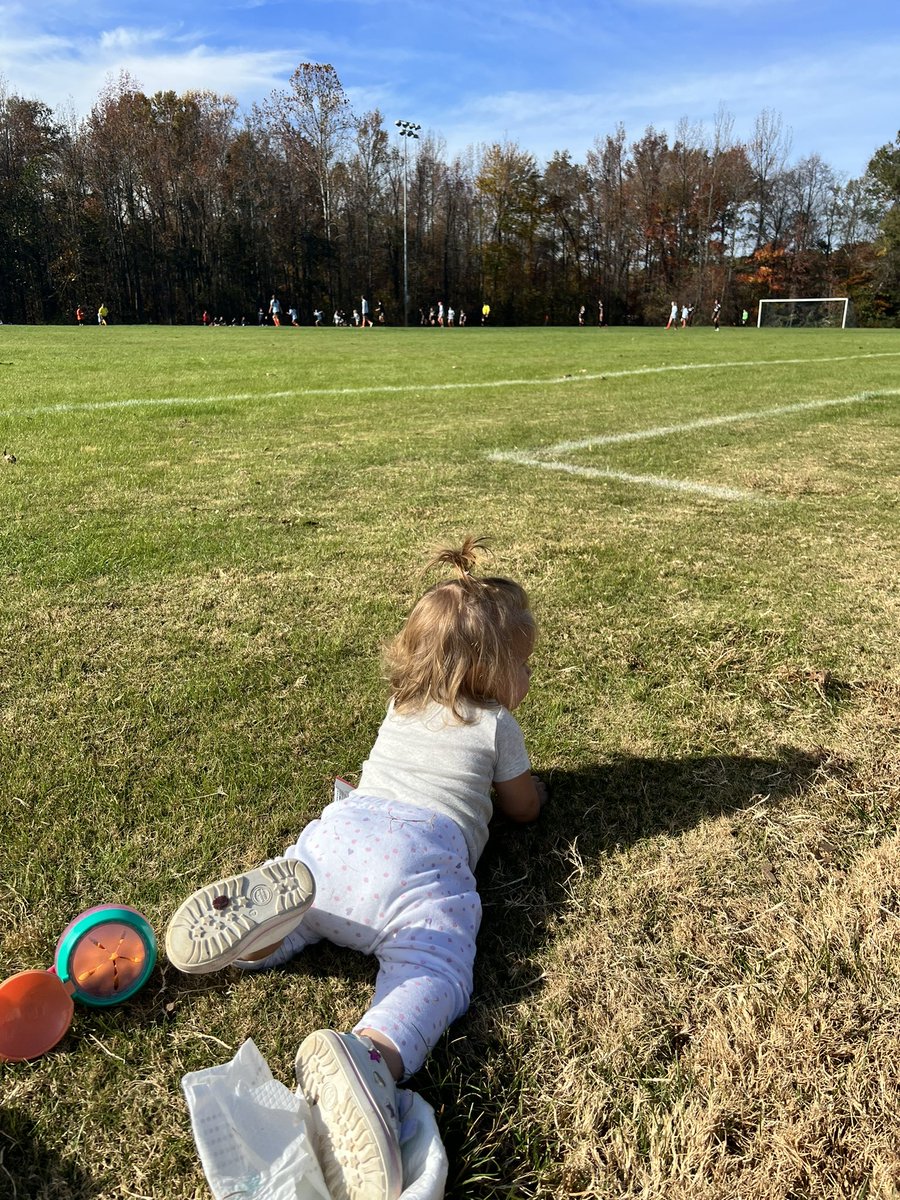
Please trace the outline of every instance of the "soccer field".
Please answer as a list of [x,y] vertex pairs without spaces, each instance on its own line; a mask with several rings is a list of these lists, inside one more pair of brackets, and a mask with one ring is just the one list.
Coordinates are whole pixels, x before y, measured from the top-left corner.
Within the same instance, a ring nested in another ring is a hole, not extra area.
[[[424,586],[417,572],[433,547],[471,532],[492,537],[493,568],[526,584],[541,628],[531,692],[519,714],[536,770],[550,782],[551,802],[534,828],[496,828],[478,873],[485,908],[473,1005],[412,1084],[435,1107],[450,1157],[449,1198],[893,1197],[900,1186],[900,852],[900,668],[900,331],[648,329],[0,329],[0,578],[0,798],[6,867],[0,876],[0,976],[51,964],[58,934],[79,910],[111,900],[139,907],[160,935],[174,906],[200,883],[277,854],[326,803],[335,774],[354,777],[381,721],[385,699],[377,654]],[[183,1073],[226,1061],[248,1036],[288,1084],[295,1047],[312,1027],[352,1025],[371,991],[373,962],[319,946],[284,971],[263,976],[180,977],[163,962],[141,993],[121,1008],[77,1009],[70,1033],[44,1059],[0,1066],[0,1194],[37,1197],[185,1199],[206,1194],[178,1084]]]

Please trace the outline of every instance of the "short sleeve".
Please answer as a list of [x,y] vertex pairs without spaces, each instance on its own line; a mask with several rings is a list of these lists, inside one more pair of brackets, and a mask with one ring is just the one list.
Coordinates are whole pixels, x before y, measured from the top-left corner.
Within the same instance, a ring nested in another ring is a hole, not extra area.
[[497,722],[496,735],[497,759],[492,782],[503,782],[513,779],[530,770],[530,762],[521,729],[517,721],[507,709],[501,707]]

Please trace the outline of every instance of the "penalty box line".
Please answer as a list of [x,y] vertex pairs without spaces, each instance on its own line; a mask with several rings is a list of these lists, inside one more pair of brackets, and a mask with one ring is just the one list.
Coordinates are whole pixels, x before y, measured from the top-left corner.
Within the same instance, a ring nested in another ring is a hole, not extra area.
[[[503,454],[502,461],[544,470],[562,472],[586,478],[615,480],[642,486],[649,486],[667,490],[699,494],[717,499],[736,501],[766,501],[770,498],[755,492],[734,488],[652,475],[636,474],[601,468],[584,467],[562,461],[531,458],[523,455],[515,457]],[[496,460],[495,454],[488,457]]]
[[862,392],[836,399],[793,403],[760,410],[752,410],[706,418],[678,424],[562,442],[527,453],[516,451],[493,451],[487,457],[492,461],[502,462],[571,474],[587,478],[608,479],[684,492],[692,492],[719,499],[736,500],[771,501],[770,497],[748,490],[651,475],[639,475],[606,468],[589,467],[542,456],[570,454],[582,449],[664,437],[684,432],[806,411],[819,410],[900,396],[900,389],[894,388]]

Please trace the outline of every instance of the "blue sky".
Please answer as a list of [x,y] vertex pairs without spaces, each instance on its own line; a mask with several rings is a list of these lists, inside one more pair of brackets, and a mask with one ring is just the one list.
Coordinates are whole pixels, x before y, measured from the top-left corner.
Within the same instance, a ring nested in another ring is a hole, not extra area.
[[453,154],[471,145],[508,140],[533,153],[541,165],[554,150],[567,149],[580,161],[593,140],[624,124],[629,141],[639,138],[648,124],[672,134],[681,118],[710,132],[719,106],[733,116],[735,137],[749,137],[756,116],[766,106],[778,112],[792,135],[791,161],[815,152],[846,176],[860,176],[875,148],[894,139],[900,127],[900,0],[595,0],[285,0],[212,0],[204,4],[157,0],[147,6],[118,0],[56,0],[0,3],[0,75],[8,90],[86,116],[105,82],[124,68],[144,90],[205,88],[235,96],[243,108],[285,86],[294,67],[303,60],[333,64],[358,114],[378,107],[392,131],[395,118],[417,121]]

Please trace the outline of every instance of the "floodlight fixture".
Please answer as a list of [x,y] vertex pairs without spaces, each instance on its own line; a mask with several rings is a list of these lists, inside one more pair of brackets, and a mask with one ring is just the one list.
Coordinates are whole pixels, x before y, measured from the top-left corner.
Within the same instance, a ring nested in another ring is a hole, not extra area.
[[404,297],[404,325],[408,326],[409,293],[408,288],[408,252],[407,229],[408,179],[408,147],[410,138],[418,139],[421,125],[416,123],[403,120],[396,120],[395,124],[404,140],[404,177],[403,200],[403,247],[404,281],[403,285]]

